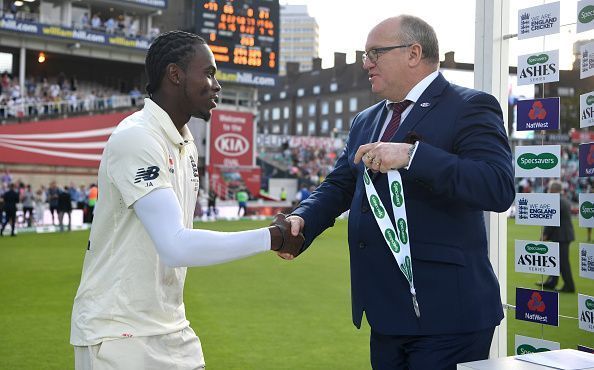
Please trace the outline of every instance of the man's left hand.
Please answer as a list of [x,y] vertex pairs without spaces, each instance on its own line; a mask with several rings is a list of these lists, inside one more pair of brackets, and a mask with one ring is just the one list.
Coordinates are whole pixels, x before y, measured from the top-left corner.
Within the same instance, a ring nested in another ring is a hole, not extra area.
[[405,167],[409,164],[409,159],[408,152],[412,144],[402,143],[382,142],[378,142],[361,145],[355,154],[354,163],[357,164],[362,160],[365,166],[376,172],[380,172],[385,173],[389,171]]

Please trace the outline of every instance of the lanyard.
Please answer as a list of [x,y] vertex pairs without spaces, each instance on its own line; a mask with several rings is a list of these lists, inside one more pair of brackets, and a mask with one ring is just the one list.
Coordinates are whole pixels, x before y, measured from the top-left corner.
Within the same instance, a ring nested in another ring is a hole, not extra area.
[[363,176],[367,197],[377,223],[401,271],[409,283],[415,314],[420,319],[420,311],[415,292],[410,249],[403,185],[399,171],[395,170],[388,171],[388,181],[390,189],[390,194],[393,211],[396,222],[397,228],[394,227],[386,211],[368,174],[368,168],[363,171]]

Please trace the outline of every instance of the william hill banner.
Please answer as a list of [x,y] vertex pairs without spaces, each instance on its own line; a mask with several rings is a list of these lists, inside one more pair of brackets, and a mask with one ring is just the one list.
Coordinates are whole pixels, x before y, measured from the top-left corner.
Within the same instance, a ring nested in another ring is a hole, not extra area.
[[48,37],[66,39],[74,41],[80,41],[106,45],[117,46],[146,50],[150,45],[150,40],[142,38],[131,38],[123,36],[113,35],[109,35],[105,33],[76,29],[55,25],[50,25],[6,18],[0,18],[0,31],[8,31],[26,34]]
[[516,146],[515,151],[515,177],[560,177],[560,145],[545,145],[543,146]]

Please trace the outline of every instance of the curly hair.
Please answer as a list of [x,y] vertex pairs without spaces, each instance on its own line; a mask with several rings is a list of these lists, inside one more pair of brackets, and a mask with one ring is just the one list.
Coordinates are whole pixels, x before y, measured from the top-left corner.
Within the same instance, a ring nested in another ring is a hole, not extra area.
[[145,65],[146,72],[148,79],[146,90],[150,96],[159,89],[166,67],[173,62],[185,70],[190,60],[196,51],[195,45],[206,44],[206,41],[201,37],[195,34],[179,30],[175,30],[161,34],[154,40],[149,48],[146,56]]

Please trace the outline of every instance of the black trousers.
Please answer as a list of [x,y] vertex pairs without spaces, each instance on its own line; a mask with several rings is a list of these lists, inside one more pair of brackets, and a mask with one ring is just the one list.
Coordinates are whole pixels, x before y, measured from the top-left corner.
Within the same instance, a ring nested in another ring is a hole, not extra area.
[[[569,253],[570,242],[559,242],[560,275],[563,279],[564,283],[563,289],[571,290],[575,290],[575,287],[571,272],[571,268],[570,264]],[[558,276],[549,276],[544,285],[550,288],[555,288],[558,282],[559,278]]]
[[372,330],[370,342],[371,365],[374,370],[455,370],[458,363],[474,361],[487,359],[495,327],[487,329],[468,333],[420,336],[407,336],[385,335],[377,333]]

